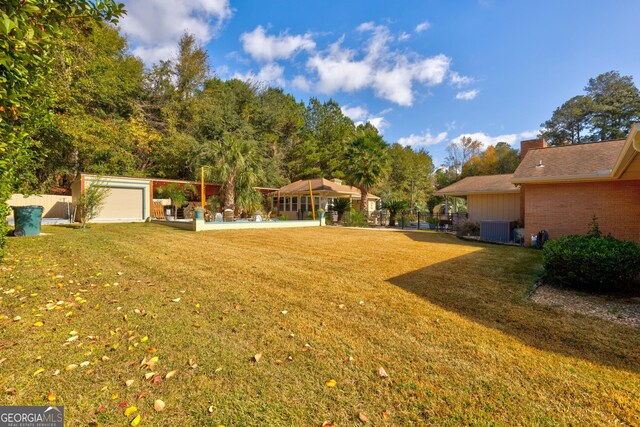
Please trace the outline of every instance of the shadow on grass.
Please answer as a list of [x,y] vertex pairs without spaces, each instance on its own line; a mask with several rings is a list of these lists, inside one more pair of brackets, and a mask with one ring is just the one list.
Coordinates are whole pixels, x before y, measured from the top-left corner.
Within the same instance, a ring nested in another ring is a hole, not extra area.
[[411,239],[425,242],[469,245],[483,249],[388,279],[390,283],[470,320],[509,335],[532,347],[636,373],[640,372],[640,329],[625,326],[587,316],[570,313],[558,308],[548,307],[529,301],[525,297],[536,279],[535,274],[540,267],[539,254],[529,249],[464,242],[448,236],[434,233],[406,233]]

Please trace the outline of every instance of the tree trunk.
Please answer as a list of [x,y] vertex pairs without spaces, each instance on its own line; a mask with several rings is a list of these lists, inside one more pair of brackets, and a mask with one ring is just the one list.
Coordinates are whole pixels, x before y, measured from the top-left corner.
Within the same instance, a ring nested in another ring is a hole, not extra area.
[[370,219],[369,218],[368,211],[368,190],[364,187],[360,187],[361,195],[360,206],[360,210],[364,215],[366,220]]
[[389,226],[391,227],[395,227],[396,223],[395,222],[397,214],[397,212],[395,211],[390,211],[389,220]]
[[224,193],[224,209],[230,209],[235,210],[235,189],[236,177],[237,176],[233,175],[223,184],[222,189]]

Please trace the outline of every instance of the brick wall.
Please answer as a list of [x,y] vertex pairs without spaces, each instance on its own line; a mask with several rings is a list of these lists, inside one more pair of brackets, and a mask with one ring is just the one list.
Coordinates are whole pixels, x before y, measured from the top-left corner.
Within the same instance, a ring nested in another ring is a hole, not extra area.
[[522,185],[526,188],[525,209],[526,213],[525,230],[526,245],[530,244],[530,236],[545,228],[551,238],[569,234],[585,234],[588,230],[588,225],[595,213],[601,230],[605,234],[610,233],[616,238],[640,242],[640,180],[553,184],[532,184]]

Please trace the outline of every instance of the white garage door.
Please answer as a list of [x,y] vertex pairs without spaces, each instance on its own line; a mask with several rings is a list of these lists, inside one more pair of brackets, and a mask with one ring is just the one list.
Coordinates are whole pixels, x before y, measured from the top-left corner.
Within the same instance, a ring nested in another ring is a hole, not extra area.
[[102,209],[98,215],[93,220],[139,220],[143,219],[144,196],[143,189],[137,188],[124,188],[110,187],[109,191]]

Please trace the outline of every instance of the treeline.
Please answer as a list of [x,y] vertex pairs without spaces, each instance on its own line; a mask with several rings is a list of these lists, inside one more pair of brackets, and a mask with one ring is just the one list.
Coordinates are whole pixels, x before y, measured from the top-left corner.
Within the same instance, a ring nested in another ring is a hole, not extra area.
[[[210,70],[208,55],[191,34],[185,34],[179,41],[176,57],[145,69],[141,61],[130,54],[126,40],[113,25],[92,21],[81,21],[65,28],[62,48],[58,51],[50,84],[53,90],[53,119],[33,135],[47,160],[35,165],[31,180],[21,182],[26,187],[38,186],[45,190],[66,191],[79,172],[192,180],[201,166],[205,166],[209,178],[235,187],[224,192],[234,198],[251,197],[243,190],[256,186],[278,187],[299,179],[322,177],[344,178],[352,184],[357,184],[348,173],[347,158],[350,144],[362,132],[379,136],[375,128],[368,124],[358,126],[342,112],[339,104],[332,100],[324,102],[312,97],[305,104],[281,89],[238,80],[221,80]],[[429,153],[385,142],[380,174],[368,188],[389,197],[403,198],[415,205],[424,204],[433,188],[433,164]]]

